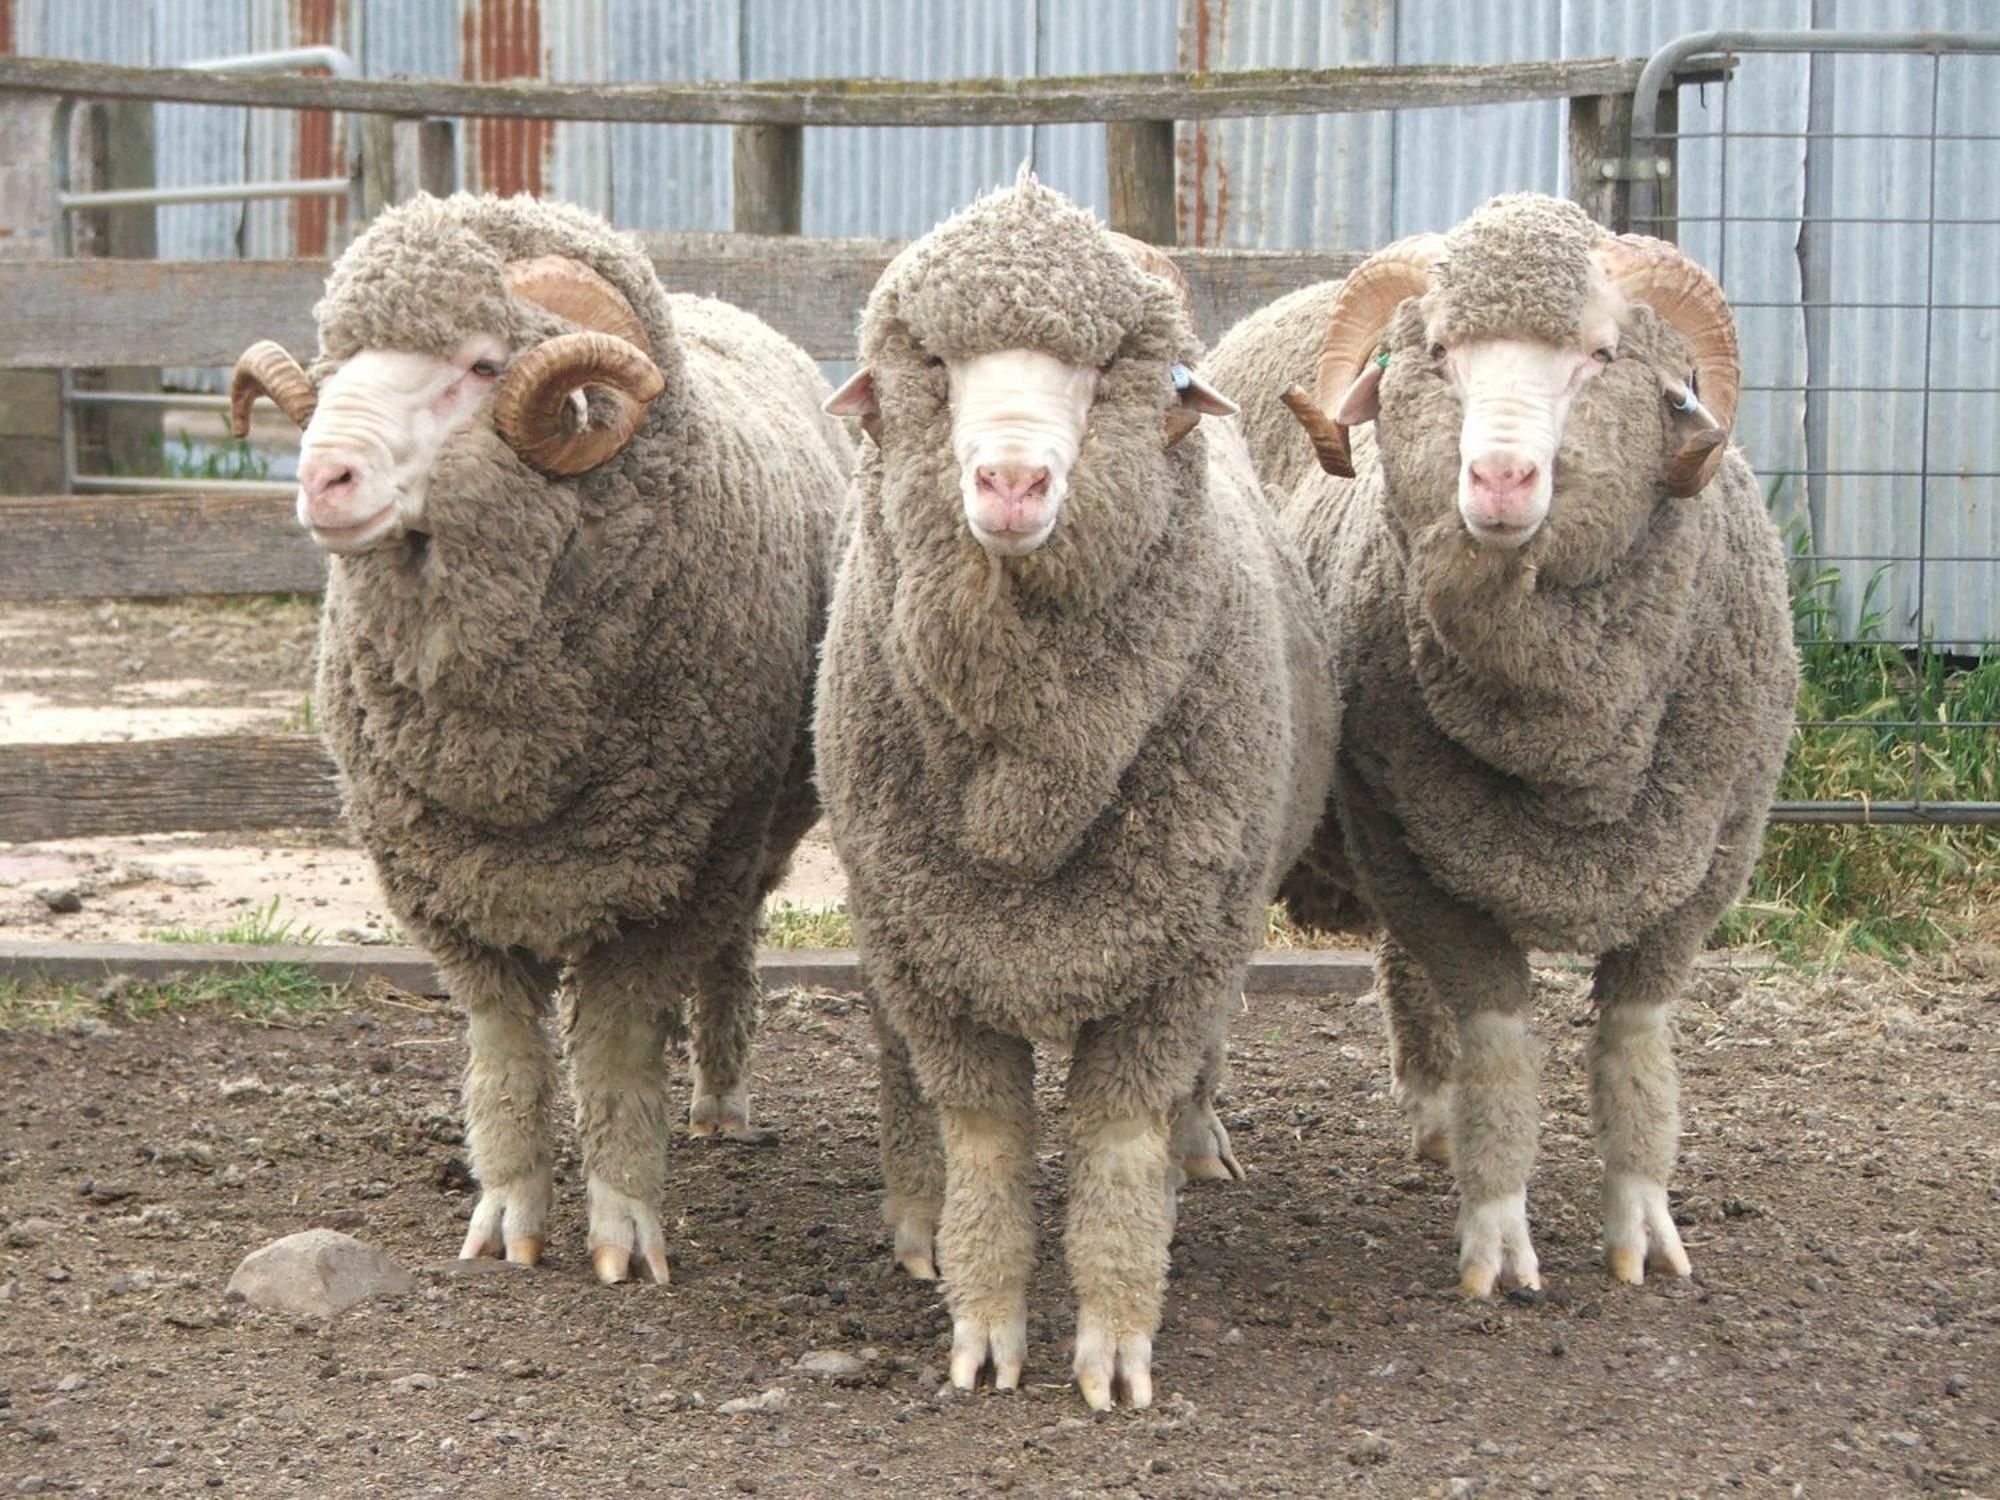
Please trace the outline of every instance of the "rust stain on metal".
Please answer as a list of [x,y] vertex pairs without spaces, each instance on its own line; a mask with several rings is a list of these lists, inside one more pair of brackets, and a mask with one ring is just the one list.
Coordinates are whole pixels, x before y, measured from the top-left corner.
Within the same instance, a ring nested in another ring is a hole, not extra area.
[[16,0],[0,0],[0,55],[11,55],[16,50]]
[[[462,73],[469,82],[542,77],[542,49],[539,0],[468,0],[462,15]],[[479,187],[498,194],[542,193],[556,121],[483,118],[471,122]]]
[[[1228,172],[1220,153],[1210,142],[1211,121],[1197,120],[1181,130],[1178,151],[1184,195],[1179,209],[1182,243],[1203,248],[1221,243],[1229,206]],[[1209,72],[1213,57],[1221,53],[1229,19],[1229,0],[1189,0],[1180,30],[1178,61],[1182,70]],[[1210,193],[1210,172],[1215,180],[1212,199]]]
[[[300,111],[296,117],[296,172],[302,179],[338,176],[347,169],[331,111]],[[308,198],[295,201],[295,254],[305,258],[320,258],[328,253],[335,213],[346,216],[346,200]],[[335,44],[344,22],[345,0],[293,0],[293,31],[299,45]]]

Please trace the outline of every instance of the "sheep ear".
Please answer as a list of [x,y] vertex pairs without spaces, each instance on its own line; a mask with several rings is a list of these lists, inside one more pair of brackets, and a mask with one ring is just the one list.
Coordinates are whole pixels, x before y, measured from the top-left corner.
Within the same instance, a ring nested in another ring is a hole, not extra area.
[[1378,361],[1371,358],[1343,394],[1332,415],[1332,421],[1349,427],[1374,420],[1378,416],[1380,407],[1380,385],[1384,366]]
[[1214,387],[1204,377],[1182,365],[1176,364],[1171,369],[1177,394],[1175,403],[1169,406],[1165,418],[1165,444],[1169,449],[1195,427],[1203,415],[1232,416],[1239,414],[1239,405]]
[[872,368],[864,364],[823,402],[822,411],[830,415],[855,417],[871,440],[880,444],[881,418],[874,385]]

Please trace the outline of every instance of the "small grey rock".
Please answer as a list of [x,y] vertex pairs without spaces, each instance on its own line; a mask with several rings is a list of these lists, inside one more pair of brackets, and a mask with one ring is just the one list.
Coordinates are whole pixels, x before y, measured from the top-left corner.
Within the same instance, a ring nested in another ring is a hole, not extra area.
[[247,1096],[268,1097],[275,1091],[255,1075],[245,1075],[237,1078],[224,1080],[218,1086],[218,1094],[222,1100],[228,1101]]
[[57,1383],[55,1388],[58,1392],[66,1394],[75,1392],[85,1387],[88,1383],[88,1377],[81,1373],[71,1373],[61,1378]]
[[50,912],[54,914],[73,914],[81,911],[83,903],[81,894],[74,886],[42,889],[36,893]]
[[17,1221],[8,1228],[6,1239],[7,1245],[16,1248],[27,1248],[40,1243],[60,1231],[61,1226],[54,1221],[44,1218],[30,1216]]
[[1245,1341],[1245,1335],[1240,1326],[1232,1326],[1221,1335],[1220,1342],[1226,1346],[1235,1346],[1242,1345]]
[[374,1296],[408,1294],[416,1286],[410,1274],[381,1251],[346,1234],[326,1229],[312,1229],[281,1238],[249,1254],[237,1269],[226,1288],[253,1305],[305,1316],[330,1317]]
[[13,1487],[13,1493],[19,1495],[37,1495],[47,1492],[51,1485],[46,1476],[38,1474],[29,1474],[16,1481]]
[[1479,1440],[1474,1450],[1478,1455],[1486,1457],[1494,1457],[1501,1456],[1504,1450],[1500,1444],[1489,1438]]
[[747,1413],[781,1411],[789,1404],[789,1393],[781,1387],[771,1387],[757,1396],[736,1398],[719,1404],[714,1410],[720,1415],[729,1416]]
[[421,1372],[416,1372],[390,1380],[389,1386],[392,1391],[399,1394],[408,1394],[415,1391],[435,1389],[440,1383],[435,1376]]
[[1350,1463],[1361,1466],[1385,1463],[1393,1452],[1394,1443],[1377,1431],[1364,1429],[1349,1447],[1347,1455]]
[[802,1372],[824,1378],[840,1379],[858,1376],[866,1369],[864,1361],[851,1354],[836,1349],[810,1352],[797,1361],[796,1368]]

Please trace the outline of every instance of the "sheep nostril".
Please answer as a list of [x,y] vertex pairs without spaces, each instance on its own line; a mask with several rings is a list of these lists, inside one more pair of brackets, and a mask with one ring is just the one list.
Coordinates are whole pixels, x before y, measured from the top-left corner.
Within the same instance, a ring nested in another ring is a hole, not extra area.
[[1537,466],[1532,463],[1505,458],[1475,460],[1470,466],[1470,474],[1476,486],[1496,495],[1511,495],[1530,490],[1537,476]]

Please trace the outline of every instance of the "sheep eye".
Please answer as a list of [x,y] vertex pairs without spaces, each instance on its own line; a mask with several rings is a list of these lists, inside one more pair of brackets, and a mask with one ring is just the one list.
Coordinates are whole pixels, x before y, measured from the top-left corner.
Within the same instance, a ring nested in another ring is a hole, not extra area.
[[470,373],[486,378],[498,376],[499,368],[495,361],[483,359],[474,362],[470,367]]
[[1614,360],[1614,349],[1610,346],[1604,346],[1594,351],[1592,356],[1599,364],[1608,365]]
[[927,367],[935,369],[943,367],[944,361],[941,357],[934,354],[925,355],[925,363]]
[[1440,363],[1445,359],[1447,351],[1443,343],[1434,341],[1428,346],[1428,353],[1431,360]]

